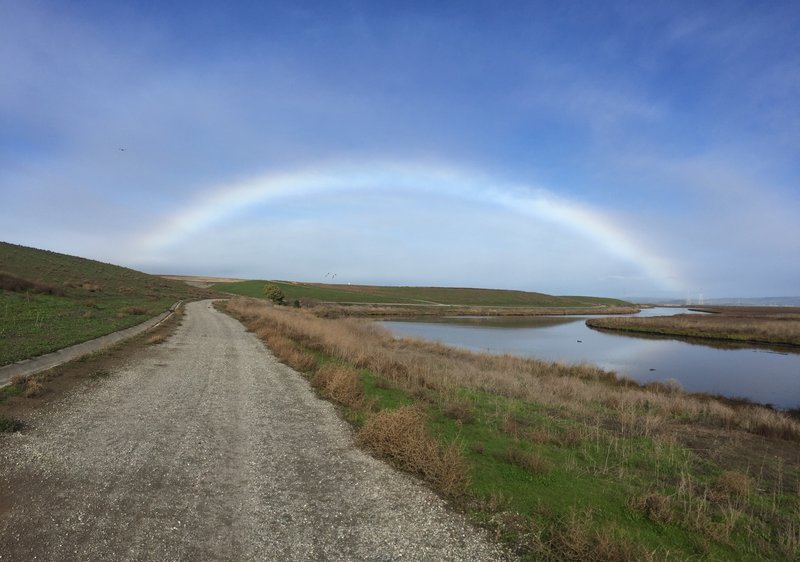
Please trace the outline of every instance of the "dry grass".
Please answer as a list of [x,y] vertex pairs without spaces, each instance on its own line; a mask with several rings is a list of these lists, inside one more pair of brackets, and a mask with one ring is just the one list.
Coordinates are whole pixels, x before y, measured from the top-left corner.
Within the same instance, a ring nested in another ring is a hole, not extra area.
[[15,375],[9,380],[9,384],[22,387],[21,395],[27,398],[32,398],[44,395],[47,391],[46,387],[39,378],[33,376]]
[[0,290],[16,292],[28,292],[40,294],[45,294],[62,296],[66,293],[63,288],[50,285],[36,281],[33,281],[4,271],[0,271]]
[[433,484],[446,495],[458,495],[464,490],[468,477],[467,463],[461,451],[455,443],[443,446],[430,436],[426,428],[426,414],[421,408],[413,406],[407,406],[392,410],[383,410],[369,417],[359,433],[359,438],[368,448],[391,459],[404,469],[417,473]]
[[364,397],[363,388],[357,371],[345,365],[327,364],[318,369],[312,380],[312,384],[317,388],[327,397],[341,404],[353,407],[361,405]]
[[645,562],[658,559],[655,553],[646,551],[635,543],[629,538],[623,535],[615,527],[598,525],[594,520],[594,515],[590,512],[577,514],[573,511],[570,515],[564,518],[553,530],[549,539],[545,544],[545,550],[551,553],[552,559],[582,562]]
[[743,473],[736,471],[725,471],[717,481],[716,490],[725,497],[734,496],[744,497],[749,495],[752,489],[752,482],[749,476]]
[[715,314],[687,314],[659,317],[613,317],[588,319],[586,323],[589,327],[615,330],[700,338],[705,338],[746,342],[789,345],[800,345],[800,309],[775,307],[759,308],[743,308],[732,307],[714,309]]
[[434,389],[446,395],[460,388],[469,388],[544,405],[581,418],[604,416],[627,434],[650,436],[671,420],[706,424],[726,429],[738,429],[769,437],[800,441],[800,424],[786,414],[756,405],[737,405],[707,397],[688,394],[669,382],[644,386],[589,365],[570,365],[504,355],[478,354],[419,340],[393,338],[389,332],[367,321],[351,318],[332,320],[317,317],[305,311],[273,306],[258,300],[235,299],[228,304],[229,310],[246,321],[277,355],[299,370],[306,371],[315,365],[313,355],[298,348],[296,343],[342,359],[347,363],[379,373],[391,384],[416,396],[425,396],[426,389]]
[[47,389],[37,378],[29,377],[26,382],[23,394],[26,398],[30,398],[37,397],[41,396],[46,393]]
[[[375,318],[422,317],[426,316],[437,317],[442,316],[442,305],[422,305],[418,306],[381,304],[344,304],[328,303],[324,304],[309,302],[308,305],[313,306],[313,314],[322,318],[351,318],[356,317]],[[535,307],[527,306],[513,307],[473,306],[446,305],[448,315],[461,316],[554,316],[565,315],[632,314],[638,312],[640,308],[633,306],[575,307]]]
[[530,451],[525,451],[515,447],[509,447],[499,456],[504,462],[515,465],[532,474],[543,475],[549,473],[552,468],[550,464],[535,453]]
[[[588,365],[569,365],[514,357],[472,353],[418,340],[398,339],[367,320],[348,318],[332,320],[317,317],[311,313],[244,299],[228,302],[227,309],[245,322],[287,364],[312,374],[312,381],[322,394],[367,416],[359,436],[367,447],[433,483],[438,490],[451,496],[463,492],[467,483],[468,461],[455,443],[444,446],[429,434],[424,407],[455,420],[460,435],[484,426],[513,439],[499,448],[480,437],[469,444],[470,454],[485,455],[482,462],[499,460],[519,467],[546,482],[567,471],[617,479],[636,474],[636,453],[657,456],[653,481],[633,492],[626,507],[657,525],[682,528],[697,538],[697,551],[741,544],[743,535],[753,540],[780,531],[780,538],[768,539],[791,559],[800,543],[800,528],[779,504],[787,489],[795,490],[797,479],[784,488],[782,464],[775,473],[751,470],[751,461],[762,454],[770,466],[776,452],[796,450],[797,444],[779,440],[800,441],[800,423],[786,415],[763,406],[733,403],[707,396],[688,394],[672,381],[642,385]],[[516,541],[545,559],[588,560],[642,560],[671,559],[669,550],[646,551],[622,522],[604,521],[582,511],[569,515],[544,514],[540,520],[509,512],[499,503],[490,509],[498,521],[498,533],[514,532]],[[363,368],[377,374],[375,387],[400,389],[419,400],[417,405],[374,413],[364,402],[359,374]],[[720,439],[726,442],[702,454],[711,459],[724,452],[728,459],[720,476],[713,477],[697,466],[689,466],[684,447],[707,446]],[[562,466],[552,455],[552,447],[583,448]],[[486,403],[471,402],[482,392],[497,396],[498,409],[487,416]],[[546,415],[547,423],[514,408],[513,404],[532,404]],[[315,354],[334,360],[318,367]],[[652,443],[652,453],[637,448],[642,442]],[[769,546],[753,547],[760,552],[772,552]],[[749,449],[753,446],[764,447],[762,453]]]
[[663,524],[669,523],[672,519],[672,502],[670,497],[660,492],[651,492],[641,496],[630,498],[626,503],[627,507],[633,511],[640,513],[650,520],[656,523]]
[[120,314],[125,315],[143,315],[148,313],[148,311],[145,307],[139,306],[128,306],[120,310]]
[[462,424],[474,422],[475,417],[475,413],[473,405],[467,400],[456,398],[450,398],[442,405],[442,409],[445,416],[457,420]]

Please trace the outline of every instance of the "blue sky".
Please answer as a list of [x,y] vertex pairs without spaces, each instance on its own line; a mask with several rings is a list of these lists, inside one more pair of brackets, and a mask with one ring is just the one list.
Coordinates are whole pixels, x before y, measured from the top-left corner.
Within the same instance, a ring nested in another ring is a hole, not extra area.
[[0,239],[108,261],[154,272],[323,281],[333,271],[341,282],[495,287],[617,296],[769,296],[800,295],[800,3],[772,2],[51,2],[0,0]]

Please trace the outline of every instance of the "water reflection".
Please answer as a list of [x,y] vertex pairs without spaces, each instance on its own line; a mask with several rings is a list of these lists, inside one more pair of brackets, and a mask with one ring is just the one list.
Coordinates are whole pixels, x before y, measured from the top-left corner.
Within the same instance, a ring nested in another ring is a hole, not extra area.
[[[536,357],[547,360],[591,363],[642,382],[675,378],[688,391],[715,393],[733,397],[743,397],[784,408],[800,406],[800,354],[756,349],[751,346],[734,349],[726,344],[724,349],[713,347],[708,342],[695,340],[690,342],[667,338],[596,331],[586,327],[582,316],[560,317],[499,317],[485,318],[467,317],[389,321],[381,323],[397,335],[417,337],[473,350]],[[686,313],[685,309],[647,309],[647,315]]]

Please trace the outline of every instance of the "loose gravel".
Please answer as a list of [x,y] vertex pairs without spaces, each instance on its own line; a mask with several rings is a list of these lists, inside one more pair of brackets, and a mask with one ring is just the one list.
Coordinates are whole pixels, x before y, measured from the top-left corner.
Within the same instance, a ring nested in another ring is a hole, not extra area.
[[317,398],[301,375],[278,362],[253,334],[206,302],[188,304],[184,322],[167,342],[153,347],[111,377],[78,391],[30,418],[28,431],[0,435],[0,560],[505,560],[508,555],[415,479],[356,449],[352,433],[330,404]]

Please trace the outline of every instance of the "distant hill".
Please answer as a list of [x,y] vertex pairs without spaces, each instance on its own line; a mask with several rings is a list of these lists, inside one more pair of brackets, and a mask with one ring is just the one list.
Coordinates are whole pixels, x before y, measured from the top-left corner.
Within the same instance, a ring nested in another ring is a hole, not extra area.
[[[307,283],[280,281],[268,281],[280,286],[288,301],[299,300],[312,300],[320,302],[369,304],[439,305],[458,306],[525,307],[557,307],[580,308],[606,306],[630,306],[630,303],[617,299],[582,296],[555,296],[542,293],[511,290],[471,288],[380,286]],[[212,287],[218,291],[254,297],[263,298],[264,279],[238,282],[216,284]]]
[[38,249],[0,242],[0,365],[6,364],[55,350],[137,324],[164,311],[177,301],[202,296],[202,291],[180,282],[167,280],[130,269],[96,261]]
[[691,305],[696,306],[700,305],[737,306],[790,306],[795,307],[800,306],[800,297],[744,297],[742,298],[721,298],[703,299],[701,303],[697,298],[688,302],[684,299],[656,299],[640,298],[634,299],[634,302],[641,303],[655,304],[676,305],[680,306]]

